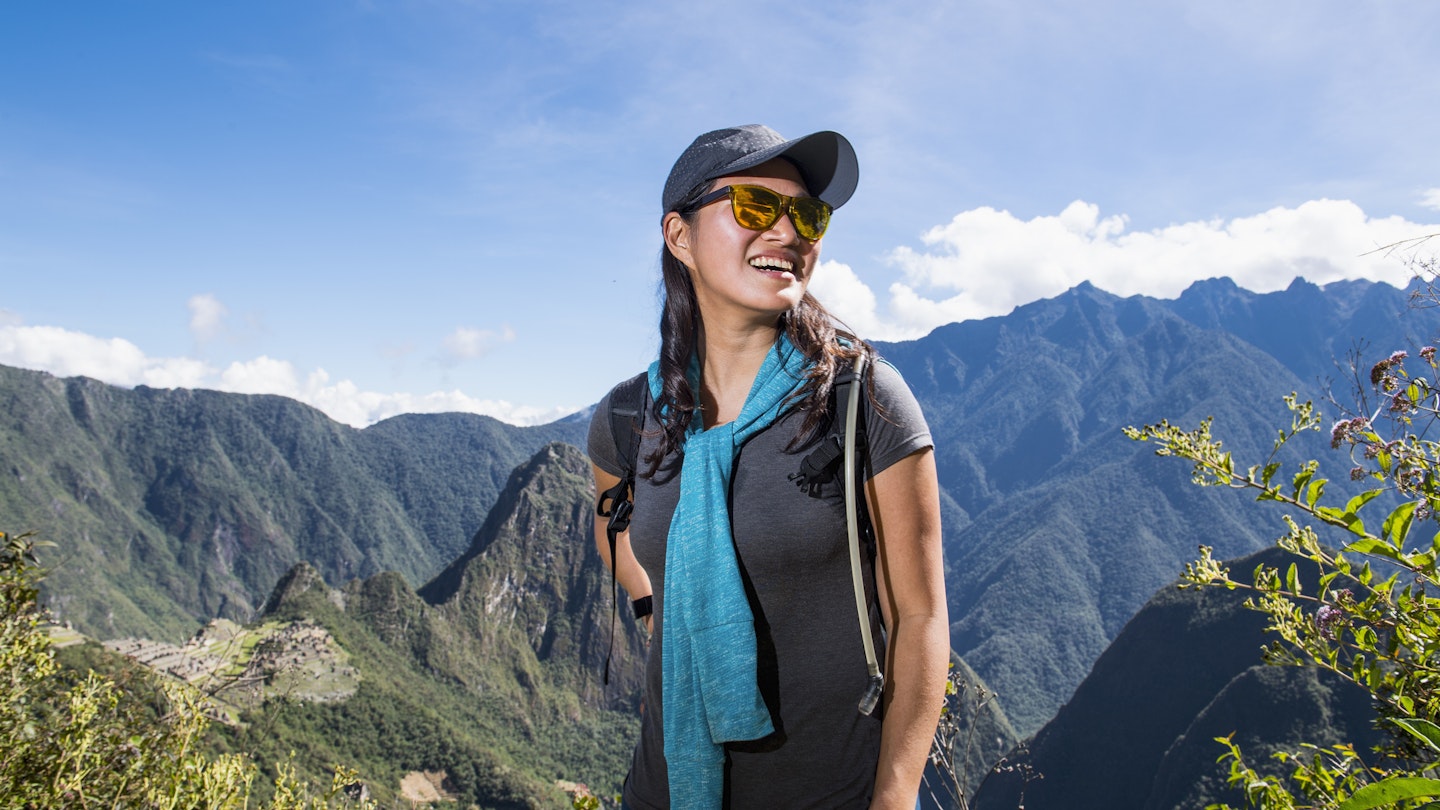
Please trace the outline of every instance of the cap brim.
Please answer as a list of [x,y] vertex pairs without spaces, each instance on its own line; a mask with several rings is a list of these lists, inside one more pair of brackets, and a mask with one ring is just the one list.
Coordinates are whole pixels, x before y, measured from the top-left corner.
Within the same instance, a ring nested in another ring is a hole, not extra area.
[[784,142],[744,157],[725,166],[708,179],[712,179],[753,168],[776,158],[784,157],[796,166],[810,194],[823,200],[834,208],[838,208],[851,198],[858,184],[858,159],[852,146],[844,136],[832,131],[822,131]]

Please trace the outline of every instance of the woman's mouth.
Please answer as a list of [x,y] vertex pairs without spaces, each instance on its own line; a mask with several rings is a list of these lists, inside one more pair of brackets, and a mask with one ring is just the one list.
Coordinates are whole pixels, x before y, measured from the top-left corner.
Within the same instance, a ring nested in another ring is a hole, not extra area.
[[749,260],[749,264],[753,267],[764,272],[788,274],[793,277],[795,263],[791,260],[779,257],[769,256],[758,256]]

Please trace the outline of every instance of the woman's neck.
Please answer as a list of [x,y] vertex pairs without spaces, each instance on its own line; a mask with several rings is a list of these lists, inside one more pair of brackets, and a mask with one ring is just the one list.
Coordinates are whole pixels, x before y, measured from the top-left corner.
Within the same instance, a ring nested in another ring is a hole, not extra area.
[[777,327],[765,326],[760,328],[726,329],[706,328],[701,337],[701,401],[706,429],[737,419],[758,372],[777,337]]

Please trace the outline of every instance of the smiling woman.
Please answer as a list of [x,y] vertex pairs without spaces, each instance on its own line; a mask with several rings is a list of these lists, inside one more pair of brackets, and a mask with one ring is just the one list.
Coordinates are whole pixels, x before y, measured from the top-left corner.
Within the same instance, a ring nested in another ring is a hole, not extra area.
[[[948,633],[940,550],[939,506],[931,437],[914,397],[892,366],[874,360],[872,347],[840,327],[808,292],[832,211],[850,199],[859,175],[850,142],[832,131],[788,141],[767,127],[752,125],[710,132],[697,138],[673,166],[663,194],[661,356],[629,384],[647,389],[640,431],[631,443],[611,431],[610,408],[622,399],[619,386],[598,405],[590,430],[590,452],[605,513],[620,481],[636,478],[629,528],[612,539],[598,517],[595,542],[656,636],[647,668],[643,729],[623,792],[627,808],[912,808],[940,707],[948,658]],[[869,402],[855,424],[867,437],[861,480],[869,535],[853,588],[844,475],[796,488],[794,474],[830,439],[837,420],[835,387],[859,367]],[[878,679],[867,661],[865,634],[881,640],[888,681],[878,710],[856,703]],[[856,622],[857,590],[865,618]]]

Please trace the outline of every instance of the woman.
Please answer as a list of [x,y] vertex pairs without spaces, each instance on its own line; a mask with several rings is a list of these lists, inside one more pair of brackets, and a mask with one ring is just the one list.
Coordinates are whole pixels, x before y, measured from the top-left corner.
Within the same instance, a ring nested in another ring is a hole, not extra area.
[[[623,798],[629,808],[913,808],[942,699],[949,646],[940,546],[938,489],[930,435],[913,396],[892,366],[868,363],[863,423],[868,441],[865,498],[877,543],[865,560],[873,636],[884,641],[885,694],[880,708],[867,716],[856,708],[868,678],[851,582],[842,482],[836,480],[811,492],[788,481],[833,423],[835,378],[870,347],[835,328],[832,318],[807,291],[831,210],[850,198],[859,176],[854,150],[842,135],[826,131],[788,141],[767,127],[753,125],[710,132],[697,138],[673,166],[663,192],[661,350],[647,377],[651,396],[642,433],[632,519],[611,560],[604,520],[596,520],[596,544],[637,607],[651,603],[654,640],[646,673],[646,712]],[[609,396],[597,407],[589,442],[598,493],[619,481],[621,453],[609,428]]]

